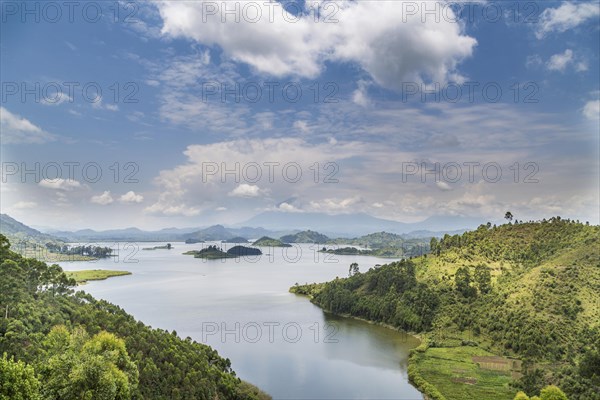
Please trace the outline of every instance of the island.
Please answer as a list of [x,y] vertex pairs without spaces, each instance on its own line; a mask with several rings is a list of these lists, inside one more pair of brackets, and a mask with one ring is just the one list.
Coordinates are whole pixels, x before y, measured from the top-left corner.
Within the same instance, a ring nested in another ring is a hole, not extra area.
[[185,240],[186,245],[187,244],[190,244],[205,243],[203,240],[197,239],[189,238]]
[[383,258],[401,258],[406,256],[404,249],[400,248],[390,247],[375,249],[361,249],[354,247],[348,247],[327,249],[325,246],[319,252],[338,255],[350,255],[371,256]]
[[318,232],[309,230],[303,231],[293,234],[283,236],[279,239],[285,243],[315,243],[319,244],[329,242],[330,238]]
[[222,243],[248,243],[248,239],[241,237],[235,237],[233,238],[227,239],[222,241]]
[[67,271],[65,273],[68,278],[74,279],[76,283],[81,285],[85,284],[89,281],[105,280],[111,277],[123,276],[133,274],[128,271],[104,270],[95,269],[96,270]]
[[215,245],[211,245],[206,248],[199,250],[193,250],[183,253],[185,255],[192,255],[196,258],[211,259],[217,259],[236,258],[246,256],[259,256],[263,254],[260,249],[242,246],[235,246],[230,249],[226,252],[220,248]]
[[283,242],[279,240],[264,236],[253,243],[254,246],[271,247],[292,247],[291,245]]
[[162,246],[157,246],[145,248],[142,248],[142,250],[153,250],[164,249],[168,250],[173,249],[171,243],[167,243],[166,245]]

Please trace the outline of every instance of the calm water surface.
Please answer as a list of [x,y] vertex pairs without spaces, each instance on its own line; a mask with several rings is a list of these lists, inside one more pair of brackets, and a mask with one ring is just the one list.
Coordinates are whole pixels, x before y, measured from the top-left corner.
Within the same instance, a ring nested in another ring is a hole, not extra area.
[[[387,261],[375,257],[326,255],[316,252],[317,247],[309,244],[286,248],[262,248],[263,257],[219,260],[204,260],[182,255],[185,251],[199,249],[208,244],[173,243],[173,250],[144,251],[140,248],[157,246],[165,243],[142,243],[138,252],[132,247],[121,251],[121,257],[90,262],[64,262],[60,265],[66,270],[107,269],[132,271],[133,275],[90,283],[82,288],[94,296],[118,305],[148,325],[170,331],[176,330],[179,336],[192,338],[216,348],[223,357],[229,358],[238,376],[258,386],[277,399],[423,399],[422,395],[408,383],[406,370],[409,350],[419,344],[413,337],[361,321],[330,315],[314,305],[306,298],[287,292],[295,283],[322,282],[347,275],[350,263],[357,262],[362,272]],[[224,249],[234,245],[220,244]]]

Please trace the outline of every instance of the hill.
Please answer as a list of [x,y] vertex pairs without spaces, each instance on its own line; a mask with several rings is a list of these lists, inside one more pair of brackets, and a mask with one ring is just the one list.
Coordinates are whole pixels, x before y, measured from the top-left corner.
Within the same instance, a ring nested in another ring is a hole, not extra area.
[[545,385],[555,384],[565,391],[571,400],[585,400],[600,399],[600,375],[597,368],[600,364],[600,226],[590,226],[556,217],[549,220],[498,226],[481,225],[477,230],[432,241],[432,254],[391,264],[327,283],[296,286],[290,291],[311,296],[314,303],[335,313],[347,314],[391,325],[404,330],[417,333],[424,339],[423,344],[410,358],[409,375],[412,381],[432,399],[472,399],[511,400],[519,389],[533,396]]
[[[6,355],[0,358],[0,397],[30,399],[178,399],[187,398],[211,400],[220,399],[260,400],[270,398],[251,385],[238,379],[231,368],[230,361],[221,357],[209,346],[187,339],[180,339],[176,333],[151,328],[136,320],[117,306],[94,298],[83,292],[74,293],[75,280],[68,278],[58,265],[49,266],[42,262],[25,258],[9,250],[10,243],[0,234],[0,307],[3,311],[0,320],[0,354]],[[16,372],[5,374],[7,370]]]
[[283,242],[279,240],[264,236],[253,243],[254,246],[271,247],[291,247],[291,245]]
[[290,235],[281,236],[280,240],[286,243],[315,243],[319,244],[326,243],[329,239],[327,236],[311,230],[303,231]]

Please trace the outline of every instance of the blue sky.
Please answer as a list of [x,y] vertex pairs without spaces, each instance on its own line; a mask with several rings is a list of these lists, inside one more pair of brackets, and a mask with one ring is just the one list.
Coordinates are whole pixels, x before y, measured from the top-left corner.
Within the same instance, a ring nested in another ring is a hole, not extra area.
[[[1,35],[2,211],[29,224],[65,228],[160,227],[239,223],[262,211],[342,213],[362,212],[399,221],[417,221],[433,215],[457,215],[496,219],[509,209],[521,220],[555,215],[598,222],[598,196],[600,3],[596,2],[490,2],[464,3],[392,1],[318,1],[307,3],[228,2],[229,14],[221,2],[172,2],[141,3],[117,2],[75,2],[71,11],[63,3],[31,2],[3,2]],[[441,174],[420,175],[438,163]],[[34,169],[39,162],[40,174],[23,175],[23,169]],[[235,170],[237,164],[240,172],[221,176],[222,169]],[[461,178],[451,176],[457,164],[462,170]],[[303,175],[296,180],[292,175],[299,169]],[[102,171],[102,177],[94,180],[95,170]],[[252,178],[260,170],[262,179]]]

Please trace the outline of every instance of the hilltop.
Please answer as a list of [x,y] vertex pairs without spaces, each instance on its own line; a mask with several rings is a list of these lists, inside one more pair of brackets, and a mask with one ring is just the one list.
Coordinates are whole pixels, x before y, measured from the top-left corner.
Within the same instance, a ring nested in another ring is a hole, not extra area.
[[254,246],[271,247],[291,247],[291,245],[283,242],[279,240],[264,236],[253,243]]
[[320,244],[325,243],[330,240],[327,236],[311,230],[306,230],[308,231],[303,231],[290,235],[281,236],[280,240],[286,243],[315,243]]
[[409,371],[410,379],[432,399],[465,400],[471,399],[512,400],[519,388],[531,395],[539,393],[540,388],[553,383],[565,391],[571,400],[600,399],[600,377],[595,366],[600,364],[600,227],[557,218],[548,220],[497,226],[483,225],[471,232],[431,240],[431,254],[387,265],[328,283],[297,286],[291,291],[311,296],[314,303],[335,313],[346,314],[388,324],[407,331],[418,333],[424,339],[423,344],[411,357]]

